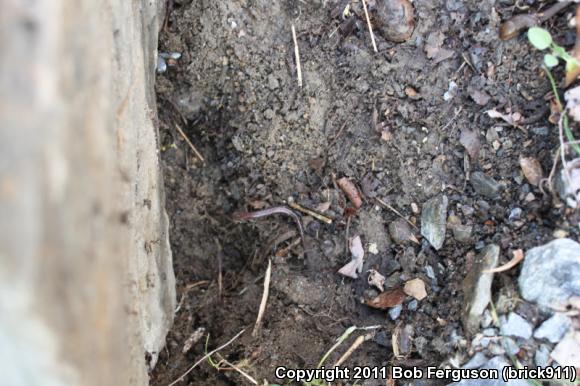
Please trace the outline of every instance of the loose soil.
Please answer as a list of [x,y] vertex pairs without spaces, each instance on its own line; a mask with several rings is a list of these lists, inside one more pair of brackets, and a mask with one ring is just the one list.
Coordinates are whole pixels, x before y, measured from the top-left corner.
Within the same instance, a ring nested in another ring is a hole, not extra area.
[[[528,45],[525,36],[501,43],[497,37],[499,22],[520,11],[509,1],[414,0],[415,29],[411,38],[403,43],[390,42],[376,29],[378,53],[374,53],[360,2],[351,3],[352,23],[341,16],[346,2],[237,0],[233,1],[175,0],[160,40],[160,51],[183,53],[181,58],[157,79],[161,150],[179,303],[174,326],[152,376],[151,385],[168,385],[205,353],[206,334],[184,355],[184,343],[197,328],[204,327],[209,335],[208,350],[218,347],[243,329],[247,332],[220,353],[260,382],[284,383],[274,377],[274,367],[313,368],[347,327],[381,325],[375,337],[356,350],[344,365],[439,365],[468,349],[460,318],[463,304],[461,284],[475,253],[491,242],[501,246],[501,264],[511,258],[510,249],[527,249],[551,240],[554,229],[571,229],[579,220],[523,179],[519,164],[520,156],[535,156],[549,172],[558,142],[557,129],[547,121],[549,84],[541,69],[542,56]],[[448,212],[474,228],[469,242],[457,242],[449,229],[443,249],[436,251],[416,232],[421,244],[396,245],[389,237],[388,224],[399,217],[375,203],[378,196],[420,227],[420,214],[411,210],[439,193],[449,196]],[[407,300],[399,317],[393,322],[386,311],[371,309],[360,300],[375,293],[365,279],[372,268],[386,277],[386,288],[400,287],[405,281],[420,277],[427,285],[428,296],[412,311]],[[277,215],[242,223],[232,222],[231,213],[282,205],[290,199],[311,209],[330,202],[326,215],[334,219],[330,226],[301,213],[305,227],[307,251],[303,251],[293,219]],[[239,373],[228,368],[218,371],[205,361],[179,383],[193,385],[227,385],[250,384]],[[363,274],[355,281],[336,272],[351,259],[346,247],[346,235],[362,237],[366,252]],[[481,170],[504,186],[500,198],[491,200],[475,193],[466,178],[472,170]],[[251,333],[260,303],[268,257],[273,261],[271,289],[261,332],[254,338]],[[364,205],[356,212],[333,181],[333,176],[351,178],[365,194]],[[459,137],[463,129],[476,130],[482,143],[478,158],[467,163]],[[520,112],[528,123],[516,129],[484,113],[490,109]],[[547,25],[561,44],[569,46],[575,38],[562,15]],[[517,268],[497,276],[493,291],[516,295]],[[395,330],[411,332],[400,358],[394,356],[391,339]],[[304,86],[298,87],[291,24],[296,26]],[[202,165],[175,128],[180,126],[206,159]],[[360,333],[356,333],[326,360],[333,364]],[[458,90],[450,100],[443,99],[452,80]],[[524,210],[517,221],[507,217],[516,206]],[[376,244],[379,254],[368,253],[369,245]],[[538,10],[540,3],[530,0],[531,10]],[[365,385],[386,384],[382,381],[366,381]],[[220,270],[223,278],[221,291],[217,281]]]

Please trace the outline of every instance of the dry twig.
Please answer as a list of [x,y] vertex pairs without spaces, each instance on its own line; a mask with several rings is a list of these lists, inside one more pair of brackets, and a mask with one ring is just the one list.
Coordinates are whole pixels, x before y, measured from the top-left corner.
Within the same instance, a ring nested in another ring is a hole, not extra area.
[[357,338],[349,348],[339,359],[333,366],[333,367],[337,367],[342,365],[362,343],[373,338],[374,334],[375,333],[367,333],[369,334],[362,335],[358,337]]
[[299,87],[302,88],[302,77],[301,66],[299,50],[296,34],[295,27],[293,23],[291,26],[294,45],[295,56],[297,73],[298,83]]
[[384,201],[379,198],[376,198],[376,201],[382,206],[392,211],[401,218],[403,219],[413,227],[416,229],[418,229],[418,227],[405,217],[393,207]]
[[203,164],[205,164],[205,161],[203,157],[195,147],[186,135],[179,125],[175,124],[176,128],[183,138],[188,144],[193,151],[194,153],[202,163]]
[[269,288],[271,276],[271,261],[269,258],[268,262],[268,266],[265,275],[264,284],[264,288],[262,297],[257,318],[252,334],[255,338],[259,332],[266,307],[269,293]]
[[187,375],[200,364],[212,355],[220,351],[229,345],[237,339],[245,330],[246,329],[243,329],[231,339],[229,341],[208,353],[206,354],[196,362],[185,372],[178,378],[167,386],[172,386],[176,384],[182,380]]
[[363,7],[365,15],[369,30],[373,47],[374,51],[377,52],[379,52],[378,51],[375,40],[374,35],[367,8],[366,4],[366,0],[362,0]]
[[289,201],[287,205],[294,209],[304,213],[311,216],[320,221],[324,222],[328,224],[332,224],[332,219],[328,217],[318,213],[308,208],[306,208],[294,202]]

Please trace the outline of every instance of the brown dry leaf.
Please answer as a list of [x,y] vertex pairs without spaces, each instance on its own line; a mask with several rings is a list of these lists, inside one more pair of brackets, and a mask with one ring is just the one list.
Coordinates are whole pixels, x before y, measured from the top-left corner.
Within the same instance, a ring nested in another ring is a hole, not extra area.
[[365,304],[371,307],[379,309],[385,309],[393,307],[403,303],[403,302],[407,296],[403,290],[399,288],[397,289],[389,290],[381,293],[376,297],[372,299],[365,301]]
[[454,51],[442,47],[445,39],[445,35],[439,31],[435,33],[431,33],[428,37],[425,46],[425,51],[427,58],[432,59],[435,65],[436,64],[453,56]]
[[472,87],[468,87],[468,93],[475,103],[481,106],[485,106],[489,101],[490,100],[490,96],[485,92]]
[[320,213],[324,213],[324,212],[328,211],[331,205],[331,202],[325,202],[318,204],[315,208],[316,211]]
[[421,97],[419,93],[412,87],[411,86],[407,86],[404,90],[405,94],[411,99],[420,99]]
[[[558,124],[560,118],[561,112],[560,106],[555,98],[550,99],[550,114],[548,118],[548,121],[553,124],[556,125]],[[573,116],[573,112],[571,110],[569,115]]]
[[513,126],[518,126],[519,123],[522,119],[523,118],[521,114],[517,112],[504,114],[499,112],[494,109],[486,111],[486,112],[490,118],[498,118],[503,120],[509,124]]
[[352,260],[344,266],[338,271],[341,275],[357,279],[359,274],[362,270],[363,265],[364,261],[364,250],[360,236],[355,236],[352,240],[350,246],[350,251],[352,256]]
[[476,130],[472,130],[465,128],[461,131],[460,138],[460,143],[464,146],[472,161],[477,161],[481,147],[480,138],[479,134]]
[[362,205],[362,199],[355,184],[345,177],[336,180],[338,186],[340,187],[351,202],[358,210]]
[[522,157],[519,161],[522,170],[525,177],[529,183],[535,186],[538,186],[543,177],[543,171],[540,162],[536,158],[530,157]]
[[411,296],[420,301],[420,300],[424,299],[427,295],[425,284],[420,278],[416,278],[405,283],[403,291],[408,295]]
[[369,285],[371,285],[375,287],[381,291],[382,292],[384,291],[384,287],[385,277],[382,275],[377,271],[373,269],[372,268],[369,272],[368,281]]
[[510,261],[503,265],[499,267],[493,268],[495,269],[484,270],[483,273],[496,273],[506,271],[514,267],[515,266],[524,259],[524,253],[522,249],[518,249],[513,251],[513,257]]

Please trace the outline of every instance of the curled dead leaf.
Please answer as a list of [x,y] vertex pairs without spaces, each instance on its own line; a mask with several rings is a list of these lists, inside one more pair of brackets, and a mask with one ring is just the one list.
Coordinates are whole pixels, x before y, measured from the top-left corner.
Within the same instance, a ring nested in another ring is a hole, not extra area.
[[411,296],[419,301],[425,298],[427,295],[425,284],[420,278],[416,278],[405,283],[403,290],[407,295]]
[[354,206],[354,207],[358,209],[362,206],[362,199],[356,185],[347,178],[344,177],[337,180],[336,183],[345,194]]
[[364,261],[364,250],[360,236],[355,236],[352,240],[350,246],[350,251],[352,256],[350,262],[345,265],[338,271],[341,275],[357,279],[359,274],[362,270]]
[[487,270],[484,270],[483,273],[495,273],[507,271],[515,266],[524,259],[524,253],[522,249],[518,249],[513,251],[513,257],[510,261],[503,265],[502,266]]
[[371,307],[379,309],[385,309],[393,307],[403,303],[403,302],[407,296],[403,290],[399,288],[397,289],[390,290],[383,292],[374,298],[369,300],[365,300],[365,304]]

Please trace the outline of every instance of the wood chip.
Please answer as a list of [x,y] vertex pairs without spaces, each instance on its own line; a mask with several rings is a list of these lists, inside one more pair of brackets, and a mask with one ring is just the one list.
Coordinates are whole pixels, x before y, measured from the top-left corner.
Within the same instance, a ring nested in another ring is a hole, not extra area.
[[389,308],[394,307],[403,303],[407,296],[403,289],[399,288],[397,289],[389,290],[381,293],[376,297],[372,299],[365,301],[365,304],[371,307],[379,309],[385,309]]
[[358,209],[362,206],[362,199],[356,185],[347,178],[344,177],[337,180],[336,183],[345,194],[354,206],[354,207]]

